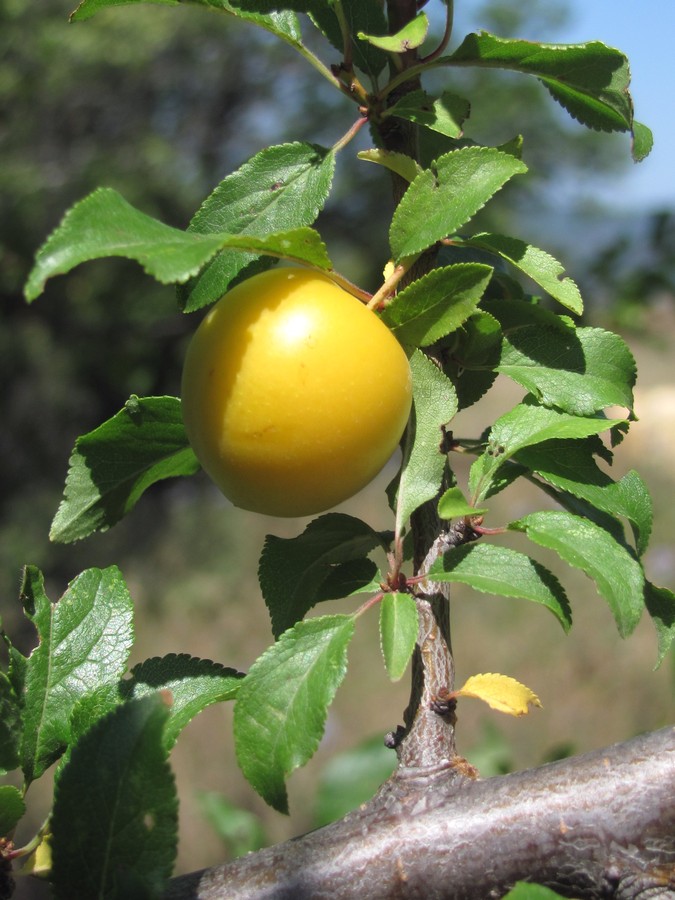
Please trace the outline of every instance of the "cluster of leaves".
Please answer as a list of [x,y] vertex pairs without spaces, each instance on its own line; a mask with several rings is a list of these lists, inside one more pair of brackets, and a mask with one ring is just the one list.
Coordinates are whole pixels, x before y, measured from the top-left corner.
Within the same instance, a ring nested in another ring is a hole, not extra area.
[[[419,88],[392,102],[404,83],[432,68],[476,66],[512,70],[537,78],[574,119],[595,130],[632,132],[634,158],[647,154],[650,132],[633,120],[626,59],[598,42],[574,46],[536,44],[483,33],[468,36],[447,56],[441,46],[407,70],[396,61],[426,40],[428,23],[424,13],[392,36],[379,3],[360,0],[204,0],[204,4],[263,26],[301,54],[325,79],[361,107],[356,125],[330,149],[302,142],[273,146],[259,153],[217,186],[183,232],[136,210],[113,189],[99,189],[73,207],[39,252],[24,293],[30,302],[40,295],[46,280],[87,261],[113,255],[134,259],[160,283],[175,283],[182,311],[196,311],[219,299],[231,284],[281,259],[323,272],[360,296],[335,269],[314,223],[330,192],[337,157],[367,119],[377,132],[397,119],[426,130],[428,161],[378,148],[360,155],[408,183],[388,230],[391,258],[382,289],[370,300],[410,354],[415,410],[405,436],[401,469],[390,490],[395,530],[383,533],[350,516],[328,512],[293,539],[266,538],[258,575],[276,639],[243,677],[214,663],[180,657],[148,661],[123,677],[132,638],[130,601],[118,571],[84,572],[56,605],[45,597],[40,573],[27,569],[22,589],[23,607],[38,631],[39,645],[27,659],[9,645],[10,668],[2,677],[5,728],[2,766],[22,769],[25,789],[4,788],[2,829],[10,834],[23,811],[24,790],[54,762],[59,762],[53,815],[40,838],[50,834],[57,896],[86,896],[133,888],[152,893],[169,873],[175,841],[176,804],[166,756],[188,718],[212,702],[235,698],[234,735],[239,765],[252,786],[277,810],[287,811],[285,779],[316,752],[328,708],[347,670],[347,649],[360,615],[379,601],[382,651],[393,680],[405,672],[418,634],[413,577],[396,591],[371,556],[381,550],[403,559],[411,515],[443,492],[437,509],[442,520],[461,520],[474,538],[510,529],[592,577],[624,637],[634,630],[646,605],[657,627],[661,660],[675,636],[675,595],[646,581],[641,562],[653,524],[650,495],[637,472],[614,481],[598,463],[611,463],[612,453],[599,435],[619,441],[632,416],[635,363],[622,339],[601,329],[576,326],[570,315],[583,312],[580,293],[557,259],[515,237],[466,230],[474,216],[513,177],[527,172],[518,137],[498,148],[475,145],[463,132],[470,105],[451,91],[432,97]],[[119,413],[77,441],[51,538],[72,542],[110,527],[130,511],[146,489],[163,478],[193,475],[199,466],[187,441],[177,397],[131,397]],[[454,547],[434,563],[428,577],[538,604],[552,611],[566,632],[571,626],[571,607],[562,584],[546,567],[525,553],[482,540]],[[524,399],[476,438],[440,437],[457,412],[478,401],[502,373],[525,389]],[[525,478],[561,507],[532,512],[495,530],[483,526],[490,498]],[[520,715],[538,698],[511,680],[480,675],[452,695],[479,696],[497,708]],[[343,64],[329,69],[303,42],[297,14],[304,13],[342,54]],[[364,593],[374,595],[357,613],[303,618],[317,603]],[[421,256],[436,252],[437,266],[395,294],[396,287]],[[476,456],[464,491],[450,467],[453,451]],[[72,18],[85,20],[99,9],[134,0],[83,0]],[[520,274],[565,312],[555,312],[522,287]],[[114,788],[122,799],[115,805],[105,799]],[[620,417],[607,417],[610,406],[626,410]],[[73,857],[86,846],[87,866]]]
[[169,876],[175,859],[178,803],[168,755],[183,727],[205,706],[234,698],[241,683],[241,673],[206,660],[179,655],[150,659],[126,672],[134,637],[132,600],[118,568],[84,570],[70,585],[57,604],[51,602],[45,592],[43,576],[34,566],[25,568],[20,592],[24,612],[37,631],[38,647],[25,658],[2,632],[9,658],[9,671],[0,673],[0,705],[3,714],[0,735],[0,768],[5,775],[18,769],[23,777],[22,789],[8,783],[0,788],[0,832],[11,835],[25,813],[25,796],[31,784],[56,762],[54,806],[42,829],[25,848],[7,847],[7,859],[29,857],[28,872],[51,876],[56,898],[117,896],[132,889],[134,896],[156,896]]

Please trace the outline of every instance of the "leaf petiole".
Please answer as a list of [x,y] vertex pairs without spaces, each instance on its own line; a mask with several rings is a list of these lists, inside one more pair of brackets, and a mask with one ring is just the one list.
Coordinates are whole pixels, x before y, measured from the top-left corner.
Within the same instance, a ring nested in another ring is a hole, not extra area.
[[335,154],[344,148],[358,133],[368,120],[367,115],[362,115],[339,140],[335,143],[331,149],[334,154]]
[[381,602],[385,595],[385,591],[379,591],[362,604],[354,613],[354,619],[356,619],[373,607]]
[[391,297],[400,281],[409,270],[417,259],[420,254],[416,254],[403,259],[386,278],[382,285],[369,301],[367,305],[369,309],[376,310],[384,307],[385,301]]

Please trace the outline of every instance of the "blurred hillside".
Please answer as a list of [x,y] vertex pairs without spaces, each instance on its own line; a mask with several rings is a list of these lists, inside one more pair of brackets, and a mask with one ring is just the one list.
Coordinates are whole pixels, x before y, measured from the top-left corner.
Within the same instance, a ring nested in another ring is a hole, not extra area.
[[[179,314],[172,290],[155,284],[130,262],[94,262],[48,284],[45,295],[28,308],[20,294],[35,251],[69,205],[100,185],[112,186],[145,211],[183,228],[209,190],[264,145],[299,139],[330,145],[348,129],[353,114],[312,80],[312,71],[254,29],[200,9],[148,7],[113,10],[82,24],[69,25],[70,0],[3,0],[0,9],[0,367],[3,419],[0,435],[0,609],[4,625],[27,653],[34,639],[20,612],[17,590],[21,565],[32,563],[43,568],[52,600],[82,568],[118,563],[137,603],[137,644],[132,662],[170,652],[190,652],[245,670],[270,641],[268,619],[256,582],[257,559],[265,533],[294,536],[306,523],[265,519],[231,508],[203,478],[156,487],[116,529],[71,547],[51,546],[47,539],[75,438],[115,413],[130,395],[177,394],[185,343],[197,320]],[[675,440],[675,211],[665,209],[637,219],[588,201],[583,209],[563,205],[555,186],[573,177],[574,169],[616,171],[617,185],[629,155],[627,139],[589,133],[563,117],[538,84],[486,74],[460,87],[476,104],[489,76],[487,113],[470,120],[479,140],[510,139],[527,109],[526,158],[534,173],[528,188],[514,183],[485,214],[485,222],[558,252],[585,295],[589,321],[623,331],[636,354],[641,374],[637,396],[638,422],[617,454],[617,477],[635,465],[653,488],[657,523],[647,565],[657,583],[675,584],[675,474],[671,449]],[[457,591],[455,604],[458,677],[497,669],[516,676],[541,694],[545,709],[523,722],[496,722],[515,766],[535,764],[564,745],[579,751],[672,721],[675,671],[671,660],[653,674],[656,642],[649,621],[625,644],[619,643],[608,613],[588,581],[566,577],[576,614],[575,629],[564,641],[553,619],[515,604]],[[319,771],[332,754],[394,727],[407,701],[405,683],[391,687],[380,664],[376,617],[364,622],[350,651],[350,673],[329,719],[326,739],[315,761],[291,780],[291,817],[288,821],[264,809],[235,769],[227,709],[211,709],[189,727],[173,754],[182,798],[181,870],[198,868],[222,856],[222,849],[198,811],[197,790],[214,790],[263,815],[269,839],[277,840],[312,826],[311,805]],[[368,288],[375,286],[387,255],[384,239],[371,217],[391,210],[387,178],[374,167],[356,162],[351,148],[339,164],[336,194],[319,224],[339,269]],[[525,19],[544,40],[555,40],[555,19],[566,7],[529,0],[499,30],[517,32]],[[392,472],[385,472],[367,491],[343,508],[379,527],[391,527],[382,489]],[[485,409],[466,411],[457,429],[476,432],[523,393],[507,382],[494,390]],[[461,750],[467,753],[482,743],[490,716],[469,705],[461,714]],[[528,495],[510,493],[518,515],[527,509]],[[508,3],[487,3],[494,18]]]

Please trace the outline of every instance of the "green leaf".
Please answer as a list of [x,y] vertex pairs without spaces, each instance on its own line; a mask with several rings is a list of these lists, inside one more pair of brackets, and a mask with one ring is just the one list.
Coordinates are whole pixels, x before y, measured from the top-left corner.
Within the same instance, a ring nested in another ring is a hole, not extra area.
[[497,234],[481,233],[464,240],[462,245],[475,247],[496,254],[514,266],[530,278],[563,306],[580,315],[583,311],[583,301],[576,283],[569,277],[562,278],[564,267],[550,254],[519,239]]
[[[245,10],[267,12],[276,9],[292,10],[308,14],[312,21],[341,53],[344,42],[341,27],[333,8],[334,4],[325,0],[231,0],[232,5]],[[379,0],[341,0],[341,8],[349,34],[354,35],[359,32],[382,34],[387,32],[387,24]],[[367,44],[356,43],[352,48],[355,66],[375,77],[387,63],[387,55],[378,48]]]
[[56,900],[69,900],[73,898],[152,897],[161,896],[172,869],[177,843],[177,800],[173,776],[166,758],[163,736],[168,710],[157,695],[122,704],[94,725],[76,745],[56,784],[52,824],[52,883]]
[[[189,231],[200,235],[211,235],[223,232],[260,237],[312,225],[328,197],[335,166],[335,156],[333,152],[317,145],[299,142],[269,147],[257,154],[221,182],[203,203],[189,225]],[[233,280],[259,257],[255,252],[249,254],[225,249],[207,264],[198,277],[179,289],[179,299],[186,312],[193,311],[218,300],[226,291]]]
[[74,706],[70,716],[70,743],[68,749],[62,758],[56,774],[57,778],[70,757],[71,749],[84,734],[89,731],[93,724],[115,710],[123,701],[121,686],[124,682],[112,681],[94,688],[80,697]]
[[227,849],[230,860],[258,850],[266,846],[269,842],[259,815],[234,805],[222,795],[210,791],[197,793],[197,799],[201,813],[205,817]]
[[667,588],[658,587],[646,581],[645,588],[645,604],[657,631],[658,643],[658,655],[656,667],[658,668],[675,641],[675,593]]
[[78,438],[71,459],[63,497],[51,527],[50,536],[53,541],[70,542],[86,537],[95,531],[106,531],[130,511],[148,487],[161,479],[194,474],[200,467],[189,444],[182,419],[180,401],[172,397],[131,398],[120,412],[94,430]]
[[502,338],[502,332],[498,319],[479,308],[453,336],[452,352],[445,355],[443,362],[443,370],[452,381],[457,393],[460,410],[466,408],[479,400],[489,390],[498,376],[494,368],[498,362]]
[[520,384],[546,406],[554,405],[566,412],[581,416],[590,415],[611,406],[633,407],[633,385],[635,381],[635,361],[623,340],[618,335],[596,328],[546,329],[537,324],[511,331],[505,330],[500,360],[496,369]]
[[239,690],[234,709],[234,730],[237,758],[244,776],[269,805],[281,812],[289,811],[284,779],[294,770],[308,761],[316,750],[323,733],[327,710],[346,672],[347,646],[354,632],[354,621],[352,616],[339,615],[322,617],[300,622],[283,634],[251,667]]
[[53,605],[45,594],[43,575],[34,567],[27,567],[24,572],[21,594],[26,616],[36,627],[40,643],[28,659],[24,703],[24,732],[21,750],[22,766],[27,783],[39,777],[64,750],[70,739],[70,715],[78,699],[102,684],[117,680],[124,671],[133,641],[133,605],[124,581],[116,566],[105,569],[87,569],[71,582],[60,601]]
[[373,561],[367,558],[358,558],[334,565],[321,586],[321,592],[325,599],[338,599],[364,593],[379,592],[382,575]]
[[462,136],[464,122],[470,113],[470,103],[463,98],[449,92],[443,92],[439,98],[430,97],[423,89],[407,94],[393,106],[387,110],[387,116],[393,116],[401,118],[427,128],[451,138],[456,139]]
[[382,313],[382,318],[402,344],[410,346],[428,346],[460,327],[472,314],[480,301],[492,275],[492,268],[480,264],[466,263],[436,269],[414,282],[395,297]]
[[11,785],[0,785],[0,837],[8,837],[23,816],[26,810],[25,804],[21,792],[15,787]]
[[352,562],[359,561],[377,547],[387,548],[390,535],[376,531],[359,519],[340,513],[330,513],[311,521],[302,534],[290,539],[270,535],[266,537],[259,565],[259,579],[262,592],[272,620],[273,633],[276,637],[301,619],[317,602],[344,597],[370,583],[373,573],[372,567],[353,568]]
[[491,428],[485,453],[473,463],[470,474],[470,486],[475,503],[488,495],[491,483],[497,471],[511,456],[524,448],[552,439],[577,439],[600,433],[626,420],[576,416],[556,410],[537,405],[531,397],[526,397],[524,401],[499,418]]
[[331,758],[322,769],[319,778],[313,827],[321,827],[339,819],[373,797],[378,788],[392,773],[396,763],[395,753],[384,745],[381,735],[377,735],[346,751]]
[[[289,11],[272,11],[268,14],[263,14],[256,12],[246,12],[238,8],[236,4],[225,0],[190,0],[199,5],[203,5],[211,9],[216,8],[224,12],[263,28],[295,48],[302,47],[302,32],[296,15]],[[277,3],[278,8],[282,5]]]
[[597,411],[615,405],[633,409],[633,389],[636,378],[636,366],[634,358],[626,344],[618,335],[596,328],[576,328],[564,318],[544,308],[517,300],[486,301],[485,307],[501,324],[504,335],[500,357],[494,367],[525,387],[545,405],[555,405],[564,411],[578,415],[591,415]]
[[[348,29],[350,35],[356,35],[360,33],[385,35],[388,30],[387,20],[384,14],[383,5],[377,0],[341,0],[341,5]],[[389,55],[378,47],[366,42],[352,41],[352,48],[354,63],[358,68],[367,73],[372,77],[376,77],[389,62]],[[342,53],[344,44],[341,34],[337,47]],[[332,12],[333,3],[321,5],[328,5]]]
[[593,438],[585,440],[550,441],[519,451],[515,459],[548,483],[592,504],[596,508],[616,518],[625,517],[631,523],[635,537],[638,554],[642,555],[647,547],[652,528],[653,510],[651,499],[647,486],[637,472],[631,471],[617,482],[599,468],[594,458],[597,452],[597,443]]
[[[22,731],[21,703],[8,676],[5,672],[0,672],[0,775],[4,774],[17,768],[20,764],[19,750]],[[5,833],[0,830],[0,836]]]
[[48,278],[68,272],[82,262],[112,256],[124,257],[138,261],[148,273],[163,283],[182,281],[195,274],[221,247],[221,235],[192,235],[166,225],[132,207],[120,194],[111,189],[99,188],[70,209],[60,224],[37,253],[35,265],[29,276],[24,291],[27,300],[31,301],[40,295]]
[[504,896],[503,900],[564,900],[563,896],[550,889],[540,885],[529,883],[519,882],[508,894]]
[[[308,14],[313,23],[319,28],[337,50],[342,52],[344,42],[341,28],[332,3],[325,0],[230,0],[230,5],[239,9],[261,13],[282,9]],[[376,34],[386,34],[387,24],[379,0],[341,0],[341,8],[349,34],[354,35],[360,32]],[[356,43],[353,47],[354,64],[360,69],[375,77],[387,63],[387,55],[380,49],[366,43]]]
[[81,0],[78,6],[70,16],[70,21],[82,21],[90,18],[103,9],[117,6],[135,4],[142,2],[150,2],[162,5],[179,5],[180,0]]
[[[297,18],[292,12],[272,12],[268,15],[255,12],[245,12],[226,0],[190,0],[193,4],[214,8],[261,27],[295,47],[301,46],[301,40],[302,36]],[[80,4],[70,17],[71,21],[81,21],[91,17],[104,8],[143,2],[148,2],[166,5],[179,5],[183,0],[81,0]],[[289,8],[292,4],[283,4]]]
[[261,253],[307,263],[325,269],[330,268],[330,261],[318,234],[306,228],[288,230],[272,234],[268,231],[261,235],[185,232],[166,225],[137,210],[112,189],[99,189],[70,209],[62,222],[37,253],[35,265],[25,286],[26,299],[32,301],[41,293],[48,278],[68,272],[82,262],[112,256],[124,257],[138,261],[147,273],[163,283],[184,282],[199,272],[217,253],[225,248],[246,258],[244,265]]
[[425,13],[420,13],[395,34],[382,36],[367,34],[361,31],[356,34],[359,39],[388,52],[395,53],[403,53],[421,46],[425,39],[429,28],[429,22]]
[[460,582],[482,592],[524,599],[543,605],[553,613],[567,632],[571,626],[572,618],[568,600],[564,590],[555,576],[546,568],[526,555],[512,549],[484,543],[462,545],[451,550],[433,564],[428,576],[438,582]]
[[415,351],[410,360],[413,377],[413,410],[404,441],[402,469],[398,489],[396,516],[397,530],[400,534],[405,523],[419,506],[435,497],[440,488],[446,465],[446,456],[441,447],[443,436],[442,427],[452,420],[457,411],[457,398],[451,382],[422,352]]
[[621,544],[617,543],[605,530],[588,520],[564,511],[541,511],[509,524],[510,529],[525,532],[530,540],[557,553],[564,561],[581,570],[595,581],[599,593],[607,602],[613,614],[621,637],[627,637],[635,628],[641,616],[644,605],[644,577],[642,567]]
[[25,684],[28,667],[28,658],[21,654],[11,641],[2,627],[2,621],[0,618],[0,640],[4,646],[4,651],[8,659],[8,664],[6,674],[10,687],[16,698],[19,708],[22,708],[25,689]]
[[440,499],[438,505],[438,513],[441,519],[448,520],[469,516],[474,516],[482,514],[488,511],[487,508],[475,508],[466,500],[460,488],[456,487],[452,487],[445,492]]
[[167,751],[172,748],[183,728],[202,710],[215,703],[234,699],[242,682],[243,674],[206,659],[193,658],[187,654],[171,654],[161,658],[151,658],[135,666],[130,673],[130,678],[121,683],[121,694],[125,699],[136,698],[159,692],[170,695],[171,701],[163,741]]
[[383,657],[388,674],[392,682],[399,681],[405,672],[417,641],[419,626],[417,609],[413,595],[406,593],[394,592],[385,594],[380,604],[380,640]]
[[579,122],[591,128],[607,131],[629,131],[632,126],[632,104],[629,92],[630,73],[627,59],[621,52],[596,41],[583,44],[546,44],[517,39],[503,38],[483,32],[468,35],[460,46],[451,56],[439,61],[451,65],[471,65],[508,69],[538,77],[556,100]]
[[261,254],[280,258],[327,271],[331,269],[332,265],[325,246],[318,233],[314,229],[307,227],[301,227],[280,232],[260,238],[250,236],[228,239],[227,246],[257,251]]
[[409,182],[413,181],[415,177],[423,171],[422,167],[411,157],[399,152],[388,151],[380,149],[370,149],[365,151],[361,151],[356,155],[360,159],[381,165],[400,176]]
[[650,129],[641,123],[634,121],[633,126],[632,157],[635,162],[640,162],[648,156],[653,147],[653,135]]
[[390,230],[390,241],[392,252],[397,262],[404,258],[421,252],[464,225],[513,175],[526,172],[528,167],[511,155],[488,147],[467,147],[447,153],[436,160],[412,182],[395,211]]

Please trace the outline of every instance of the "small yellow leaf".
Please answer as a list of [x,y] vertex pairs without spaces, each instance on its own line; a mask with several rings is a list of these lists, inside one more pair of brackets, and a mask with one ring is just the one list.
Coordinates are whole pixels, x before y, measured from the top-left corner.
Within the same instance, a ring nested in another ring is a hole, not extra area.
[[46,878],[50,876],[52,863],[51,840],[51,834],[46,834],[41,841],[34,852],[29,856],[26,862],[20,870],[21,874],[30,874],[42,878]]
[[386,264],[383,270],[383,277],[385,281],[394,274],[395,266],[393,260],[389,260]]
[[528,688],[511,677],[499,674],[479,674],[469,678],[461,689],[453,692],[454,696],[468,696],[480,699],[487,703],[491,708],[513,716],[521,716],[528,713],[530,705],[541,707],[542,705],[538,697]]

